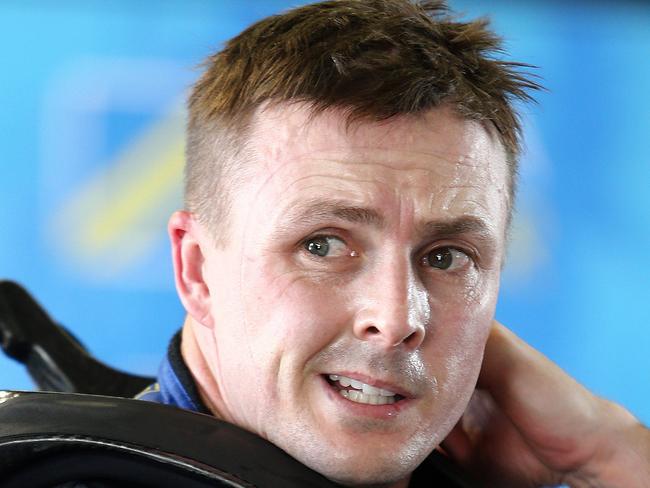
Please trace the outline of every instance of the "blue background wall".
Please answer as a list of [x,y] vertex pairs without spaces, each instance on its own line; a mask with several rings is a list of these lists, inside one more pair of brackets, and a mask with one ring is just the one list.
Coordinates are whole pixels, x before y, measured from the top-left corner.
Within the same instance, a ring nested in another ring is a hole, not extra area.
[[[170,335],[180,326],[183,314],[173,289],[165,230],[166,216],[180,205],[180,175],[182,163],[183,96],[198,73],[196,65],[219,44],[254,20],[297,3],[286,1],[67,1],[54,2],[6,0],[0,4],[0,277],[18,280],[31,289],[56,319],[70,327],[97,356],[119,368],[153,375]],[[548,91],[539,96],[540,105],[525,108],[527,151],[523,161],[520,200],[497,316],[596,392],[625,404],[646,422],[650,422],[650,60],[650,6],[644,2],[508,2],[464,1],[452,2],[455,9],[472,17],[489,13],[513,58],[537,65]],[[0,387],[20,389],[33,387],[20,366],[0,357]]]

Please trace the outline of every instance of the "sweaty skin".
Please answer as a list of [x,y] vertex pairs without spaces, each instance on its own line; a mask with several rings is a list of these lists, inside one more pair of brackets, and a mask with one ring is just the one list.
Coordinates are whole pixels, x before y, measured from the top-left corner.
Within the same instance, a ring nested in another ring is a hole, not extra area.
[[[226,242],[217,248],[211,233],[189,212],[177,212],[170,220],[177,289],[189,316],[183,335],[183,353],[213,414],[261,435],[328,478],[349,485],[407,486],[410,474],[447,435],[463,413],[475,387],[497,297],[509,206],[506,156],[498,139],[482,124],[459,117],[447,106],[416,116],[347,125],[344,111],[332,110],[311,118],[306,106],[283,104],[265,107],[254,117],[249,149],[251,161],[234,193]],[[380,405],[360,403],[341,377],[387,391],[392,403]]]

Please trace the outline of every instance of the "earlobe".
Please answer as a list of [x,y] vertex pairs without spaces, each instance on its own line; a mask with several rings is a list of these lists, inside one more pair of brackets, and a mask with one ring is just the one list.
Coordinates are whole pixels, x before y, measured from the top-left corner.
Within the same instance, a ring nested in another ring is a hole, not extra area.
[[211,310],[211,299],[209,287],[204,277],[204,267],[205,257],[200,234],[200,224],[190,212],[184,211],[178,211],[173,213],[168,222],[168,233],[170,238],[175,282],[179,297],[186,311],[199,323],[209,328],[213,326]]

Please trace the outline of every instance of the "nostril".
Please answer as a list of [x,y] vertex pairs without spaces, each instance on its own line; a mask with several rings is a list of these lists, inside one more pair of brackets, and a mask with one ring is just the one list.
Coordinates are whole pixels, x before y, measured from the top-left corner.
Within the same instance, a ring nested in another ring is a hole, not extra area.
[[367,333],[371,335],[376,335],[380,333],[379,329],[375,326],[371,326],[367,328]]
[[417,332],[412,332],[409,336],[405,338],[403,342],[408,345],[414,345],[420,341],[420,340],[419,336]]

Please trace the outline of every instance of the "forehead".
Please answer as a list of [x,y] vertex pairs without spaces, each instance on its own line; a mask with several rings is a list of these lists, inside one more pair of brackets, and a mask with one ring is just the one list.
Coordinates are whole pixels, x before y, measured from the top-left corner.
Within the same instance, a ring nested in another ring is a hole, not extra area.
[[258,193],[268,193],[280,204],[293,205],[302,199],[330,195],[349,200],[356,204],[365,205],[391,201],[409,202],[416,206],[416,211],[443,212],[452,208],[457,212],[495,214],[508,213],[508,178],[505,152],[498,137],[481,123],[460,117],[452,108],[443,106],[419,115],[396,117],[382,122],[364,121],[349,123],[344,110],[329,110],[314,116],[305,104],[280,104],[263,107],[253,119],[250,142],[255,168],[253,174]]
[[[346,110],[330,109],[315,115],[305,103],[282,103],[262,106],[253,117],[251,136],[255,151],[263,163],[289,162],[309,154],[343,152],[348,151],[355,154],[339,154],[343,156],[359,156],[366,152],[384,152],[387,159],[386,163],[397,168],[402,159],[410,160],[419,157],[424,161],[428,155],[433,159],[439,158],[454,164],[458,168],[472,164],[499,177],[505,168],[499,164],[488,164],[505,158],[505,153],[499,139],[486,124],[459,116],[450,106],[445,105],[417,115],[398,116],[384,121],[373,121],[361,120],[349,122]],[[394,150],[406,153],[400,158],[394,159]]]

